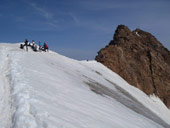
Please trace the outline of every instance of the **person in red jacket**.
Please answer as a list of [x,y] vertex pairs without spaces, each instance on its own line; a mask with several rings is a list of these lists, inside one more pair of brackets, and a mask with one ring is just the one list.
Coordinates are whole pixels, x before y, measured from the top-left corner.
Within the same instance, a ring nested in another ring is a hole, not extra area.
[[43,47],[45,52],[48,51],[48,46],[44,41],[44,46]]

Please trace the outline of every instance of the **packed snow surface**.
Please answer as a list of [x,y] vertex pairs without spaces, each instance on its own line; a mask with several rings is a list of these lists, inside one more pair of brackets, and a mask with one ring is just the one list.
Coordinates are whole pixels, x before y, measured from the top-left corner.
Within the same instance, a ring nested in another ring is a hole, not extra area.
[[19,49],[19,44],[5,44],[1,43],[0,46],[0,121],[0,128],[170,128],[170,110],[164,105],[160,99],[153,95],[154,96],[149,97],[136,88],[130,85],[118,75],[96,61],[79,61],[68,58],[53,52],[34,52],[30,50],[27,53],[25,50]]

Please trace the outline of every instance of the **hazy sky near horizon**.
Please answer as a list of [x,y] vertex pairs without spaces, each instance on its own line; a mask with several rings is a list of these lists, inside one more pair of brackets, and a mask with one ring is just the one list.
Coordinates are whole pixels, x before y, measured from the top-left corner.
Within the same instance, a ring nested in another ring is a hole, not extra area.
[[166,47],[170,50],[170,0],[0,0],[0,42],[7,42],[11,43],[22,42],[26,38],[30,41],[35,40],[36,42],[40,41],[49,43],[49,48],[59,53],[72,58],[80,60],[85,59],[94,59],[98,51],[102,48],[106,46],[113,37],[114,32],[118,24],[123,24],[127,26],[132,30],[139,28],[143,30],[151,33]]

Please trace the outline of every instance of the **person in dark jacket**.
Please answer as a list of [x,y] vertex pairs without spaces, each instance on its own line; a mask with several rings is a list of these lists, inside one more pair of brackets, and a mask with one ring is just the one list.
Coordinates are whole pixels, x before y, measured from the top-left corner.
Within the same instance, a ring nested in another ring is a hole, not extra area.
[[26,51],[28,51],[28,41],[29,40],[25,39],[25,45],[23,46],[26,46]]

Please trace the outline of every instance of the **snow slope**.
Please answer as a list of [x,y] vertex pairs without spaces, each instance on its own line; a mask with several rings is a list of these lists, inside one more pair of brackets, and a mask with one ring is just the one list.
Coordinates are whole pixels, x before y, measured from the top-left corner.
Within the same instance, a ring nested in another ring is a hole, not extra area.
[[135,87],[131,86],[119,76],[101,64],[94,61],[79,61],[71,59],[50,51],[51,53],[26,51],[19,49],[19,44],[5,44],[1,43],[0,46],[0,121],[0,128],[170,128],[170,110],[164,105],[160,99],[154,96],[149,97]]

